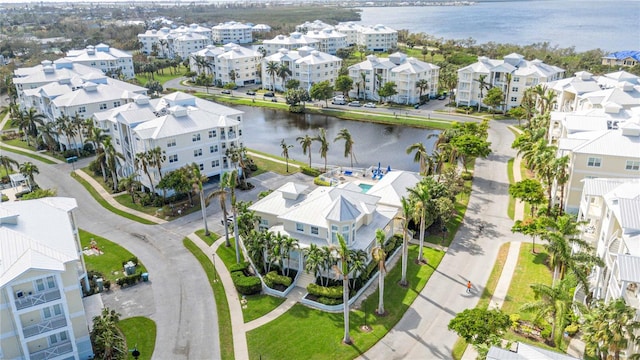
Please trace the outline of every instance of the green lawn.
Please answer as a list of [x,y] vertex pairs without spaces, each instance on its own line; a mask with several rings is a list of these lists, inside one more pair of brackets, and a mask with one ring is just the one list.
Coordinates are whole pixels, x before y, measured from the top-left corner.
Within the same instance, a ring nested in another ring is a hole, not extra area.
[[198,236],[206,243],[210,246],[220,237],[219,235],[210,231],[209,236],[205,235],[204,229],[200,229],[195,232],[197,236]]
[[[230,360],[234,359],[233,335],[229,308],[224,287],[221,281],[218,281],[219,277],[210,258],[200,250],[200,248],[189,239],[185,237],[183,244],[196,258],[200,263],[206,274],[215,299],[218,318],[218,324],[221,358],[222,360]],[[207,334],[199,334],[204,337]]]
[[105,199],[101,197],[95,189],[87,182],[79,176],[72,172],[71,177],[73,178],[81,184],[91,195],[96,201],[106,209],[116,214],[134,221],[144,224],[150,225],[154,225],[157,223],[139,217],[124,211],[117,209],[109,204]]
[[[226,247],[224,243],[219,246],[216,252],[218,258],[222,260],[225,265],[228,269],[231,265],[236,264],[236,257],[234,240],[233,233],[230,228],[229,237],[230,247]],[[244,261],[244,255],[240,251],[240,257],[241,261]]]
[[[508,210],[508,214],[509,218],[513,220],[513,218],[514,220],[516,199],[514,197],[510,196],[509,197]],[[507,167],[509,183],[511,185],[515,183],[514,175],[513,170],[514,159],[513,158],[508,161]]]
[[270,171],[277,173],[281,175],[289,175],[300,172],[299,167],[292,166],[290,162],[288,172],[285,164],[255,156],[250,158],[252,158],[254,162],[258,167],[257,171],[252,173],[252,176],[256,176],[260,174],[265,172]]
[[531,284],[538,283],[549,285],[552,283],[552,273],[547,266],[548,255],[544,250],[543,246],[539,244],[536,245],[536,254],[532,254],[532,243],[522,243],[518,260],[505,301],[502,308],[503,311],[508,314],[517,313],[521,314],[522,320],[531,320],[533,315],[529,313],[524,313],[519,311],[520,307],[524,304],[535,300],[533,291],[530,287]]
[[173,68],[168,68],[164,69],[164,73],[154,74],[153,79],[146,76],[146,74],[142,74],[140,73],[136,75],[136,79],[140,85],[140,86],[144,86],[148,81],[157,80],[160,84],[164,85],[166,82],[175,78],[182,77],[187,70],[187,68],[181,65],[177,68],[177,72],[173,72]]
[[57,163],[49,159],[29,152],[17,150],[4,146],[0,146],[0,150],[1,150],[18,154],[29,157],[33,159],[37,160],[46,164],[49,164],[52,165]]
[[[82,248],[90,248],[92,239],[96,240],[98,249],[104,253],[101,255],[92,255],[90,256],[84,255],[85,262],[88,270],[93,270],[102,273],[105,280],[110,280],[114,284],[116,279],[123,276],[123,268],[122,263],[135,256],[133,254],[119,245],[106,239],[80,229],[80,239]],[[143,273],[147,271],[143,264],[139,263],[137,268],[137,272]]]
[[243,318],[245,323],[249,322],[253,320],[261,317],[270,312],[276,308],[283,303],[286,299],[284,298],[276,297],[264,294],[258,294],[256,295],[245,296],[247,301],[246,308],[243,308]]
[[[443,252],[427,248],[423,254],[428,260],[428,266],[421,266],[412,261],[408,261],[407,275],[409,282],[409,288],[403,288],[398,285],[401,274],[400,262],[390,271],[385,280],[385,308],[388,314],[384,317],[379,317],[374,314],[378,299],[378,292],[373,293],[362,303],[362,309],[350,311],[350,332],[354,345],[348,346],[341,344],[343,332],[343,313],[327,313],[298,304],[286,313],[269,323],[246,334],[250,358],[275,359],[287,358],[296,359],[353,359],[366,351],[384,336],[401,318],[426,284],[429,278],[444,256]],[[410,246],[409,259],[416,259],[418,250],[417,246]],[[372,332],[362,332],[359,327],[365,323],[365,315],[367,325],[372,327]]]
[[[127,348],[131,351],[135,347],[140,353],[139,360],[147,360],[151,359],[154,351],[156,338],[156,325],[154,321],[145,317],[133,317],[118,321],[118,326],[125,336],[127,344]],[[130,352],[126,359],[134,359]]]

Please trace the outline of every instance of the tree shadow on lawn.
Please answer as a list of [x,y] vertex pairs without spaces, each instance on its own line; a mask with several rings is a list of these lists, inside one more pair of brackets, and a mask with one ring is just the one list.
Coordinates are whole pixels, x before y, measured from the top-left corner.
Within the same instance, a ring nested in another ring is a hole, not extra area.
[[548,265],[549,256],[547,253],[541,252],[536,252],[535,257],[534,255],[533,263],[535,264],[542,265],[540,264]]

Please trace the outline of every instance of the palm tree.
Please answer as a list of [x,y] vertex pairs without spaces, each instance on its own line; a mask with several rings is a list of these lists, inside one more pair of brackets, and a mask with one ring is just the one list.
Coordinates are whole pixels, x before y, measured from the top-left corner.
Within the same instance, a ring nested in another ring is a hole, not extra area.
[[367,252],[363,250],[350,250],[350,257],[349,261],[353,272],[353,277],[352,275],[353,281],[352,288],[355,289],[358,276],[367,268],[368,256]]
[[308,274],[308,272],[312,272],[317,280],[320,275],[323,263],[323,255],[324,251],[316,245],[312,243],[309,248],[306,252],[305,263],[305,270]]
[[416,87],[419,91],[419,104],[422,100],[422,95],[424,91],[429,89],[429,84],[428,80],[424,79],[421,79],[416,82]]
[[327,155],[329,147],[329,144],[326,137],[326,131],[323,127],[319,129],[319,133],[315,138],[314,136],[313,141],[318,141],[320,144],[320,152],[321,158],[324,158],[325,162],[324,170],[326,173],[327,169]]
[[384,304],[384,279],[386,271],[385,263],[387,254],[384,249],[384,242],[386,239],[386,235],[383,230],[377,228],[376,233],[377,246],[372,249],[371,253],[373,261],[377,262],[379,271],[378,280],[379,296],[379,300],[378,307],[376,311],[378,315],[385,315]]
[[190,181],[192,185],[194,192],[198,193],[200,198],[200,203],[205,233],[208,237],[209,233],[208,225],[206,220],[206,216],[207,200],[205,197],[203,185],[208,181],[208,177],[204,174],[202,174],[199,167],[196,163],[192,163],[190,169]]
[[632,307],[628,306],[621,297],[608,303],[598,302],[594,304],[588,314],[585,315],[585,321],[582,328],[582,338],[586,344],[586,350],[589,355],[596,356],[602,360],[608,359],[612,355],[614,360],[619,360],[621,351],[626,349],[632,344],[637,344],[640,339],[638,332],[640,328],[640,321],[635,320],[636,310]]
[[282,86],[283,91],[285,87],[285,82],[288,76],[292,75],[292,72],[287,65],[283,63],[279,67],[277,71],[277,74],[280,79],[281,77]]
[[363,90],[363,97],[365,101],[367,100],[366,85],[366,73],[364,72],[362,72],[360,73]]
[[237,204],[236,200],[235,189],[238,179],[238,175],[237,170],[233,170],[223,174],[221,180],[225,187],[229,189],[230,193],[230,198],[232,210],[233,218],[234,233],[235,245],[236,259],[237,263],[240,263],[239,240],[239,236],[237,220]]
[[282,155],[285,159],[286,163],[286,171],[288,174],[289,170],[288,167],[289,153],[289,149],[293,147],[293,145],[288,145],[286,144],[284,139],[282,139],[280,145],[282,149]]
[[411,217],[413,219],[420,222],[419,247],[419,251],[417,261],[421,263],[424,262],[423,256],[424,236],[427,213],[431,207],[432,200],[427,183],[421,181],[412,188],[406,188],[412,201],[412,207],[413,213]]
[[4,155],[0,155],[0,164],[4,167],[6,176],[8,177],[11,171],[13,171],[14,167],[18,167],[19,163],[15,160],[9,157]]
[[502,113],[506,114],[507,110],[509,97],[510,89],[512,78],[512,74],[510,73],[505,73],[506,89],[504,99],[504,112]]
[[93,327],[90,336],[92,344],[94,344],[94,350],[96,358],[110,360],[123,359],[126,354],[126,343],[117,326],[120,314],[115,311],[108,308],[103,308],[101,315],[97,316],[93,318]]
[[352,270],[351,265],[349,261],[350,257],[350,252],[344,239],[341,234],[337,234],[337,238],[339,243],[339,246],[333,249],[335,251],[340,262],[340,266],[333,266],[338,276],[342,276],[343,286],[343,304],[344,326],[344,332],[343,343],[348,345],[352,343],[349,333],[349,284],[349,274]]
[[133,203],[135,204],[135,196],[136,190],[140,188],[141,184],[137,179],[138,175],[139,174],[133,173],[128,176],[123,178],[120,182],[120,186],[126,190],[130,195]]
[[105,160],[103,144],[109,136],[103,132],[101,128],[97,127],[93,127],[90,132],[88,138],[84,141],[93,143],[94,149],[96,153],[96,161],[98,161],[100,165],[104,181],[106,182]]
[[[154,167],[158,170],[159,180],[161,182],[163,178],[162,171],[162,164],[166,159],[166,152],[160,148],[162,147],[157,146],[157,147],[147,150],[149,166]],[[163,189],[163,199],[165,193]]]
[[566,320],[566,316],[569,312],[573,303],[573,293],[570,289],[576,285],[565,279],[559,282],[554,286],[550,286],[542,284],[534,284],[530,285],[534,293],[536,301],[524,304],[520,309],[525,312],[535,312],[535,320],[544,319],[550,322],[552,326],[551,338],[555,343],[557,347],[560,343],[562,333],[557,329],[564,329],[564,325]]
[[57,137],[57,131],[55,122],[51,121],[46,123],[43,125],[38,125],[38,140],[43,144],[44,144],[49,151],[56,152],[57,142],[54,137]]
[[486,82],[486,78],[487,76],[488,75],[484,74],[483,75],[479,75],[478,79],[476,80],[479,84],[480,95],[480,99],[478,102],[478,111],[480,111],[480,107],[482,102],[482,100],[484,97],[484,92],[482,92],[486,89],[489,90],[489,83]]
[[30,162],[23,162],[19,167],[19,169],[20,173],[28,178],[30,183],[30,189],[35,183],[34,178],[34,174],[39,174],[39,170],[37,166],[34,164]]
[[401,201],[402,209],[402,213],[399,218],[403,224],[403,232],[402,255],[402,273],[401,278],[400,285],[404,287],[408,286],[407,276],[408,244],[408,237],[409,229],[408,231],[409,222],[411,218],[412,214],[412,205],[410,200],[402,196]]
[[218,197],[221,209],[223,213],[223,222],[225,233],[225,246],[230,247],[227,219],[228,215],[226,204],[227,193],[226,184],[227,181],[224,176],[228,173],[224,173],[221,177],[219,184],[219,188],[213,191],[208,197],[209,198]]
[[419,142],[411,145],[405,150],[408,155],[415,151],[414,162],[420,163],[420,174],[426,177],[429,171],[427,167],[427,161],[428,155],[425,147],[423,143]]
[[148,152],[141,152],[135,154],[134,165],[136,171],[142,170],[143,173],[146,174],[150,185],[152,196],[155,196],[155,188],[149,171],[150,163],[150,157]]
[[[83,134],[85,127],[86,123],[85,119],[81,117],[78,113],[75,113],[73,117],[71,119],[71,126],[74,130],[74,137],[77,133],[80,137],[80,144],[84,144]],[[74,140],[76,151],[77,156],[80,157],[80,148],[76,142],[75,144],[75,138]]]
[[113,183],[113,190],[117,192],[118,186],[118,179],[117,170],[120,164],[120,160],[125,158],[122,154],[116,151],[111,141],[111,137],[107,137],[104,142],[105,154],[105,163],[108,170],[110,171]]
[[308,153],[309,161],[309,167],[311,167],[311,147],[313,140],[313,138],[307,134],[303,137],[297,137],[296,141],[299,141],[303,151],[304,156]]
[[45,117],[41,114],[39,114],[35,108],[32,107],[27,110],[23,110],[14,120],[13,124],[17,125],[19,129],[24,131],[26,136],[27,141],[27,145],[30,146],[30,137],[36,137],[38,132],[36,127],[39,125],[43,125]]
[[269,61],[266,65],[266,69],[265,70],[267,74],[271,79],[271,85],[272,91],[275,91],[275,78],[278,73],[279,65],[277,62],[273,61]]
[[[334,140],[334,142],[340,140],[344,140],[345,142],[344,157],[350,156],[350,164],[353,169],[353,161],[355,157],[353,150],[354,141],[348,129],[344,128],[338,132],[338,134]],[[356,161],[357,163],[357,158]]]

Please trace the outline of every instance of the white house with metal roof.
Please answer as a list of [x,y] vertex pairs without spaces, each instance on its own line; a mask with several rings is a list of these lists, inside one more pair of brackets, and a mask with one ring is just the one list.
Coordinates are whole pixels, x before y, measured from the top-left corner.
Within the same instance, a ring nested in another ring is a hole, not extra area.
[[[318,187],[310,191],[307,186],[290,182],[275,190],[249,207],[261,220],[259,229],[290,236],[298,240],[301,249],[307,249],[312,243],[320,247],[338,245],[337,234],[342,235],[349,248],[355,250],[364,250],[368,255],[375,244],[375,233],[377,229],[383,229],[388,238],[402,227],[394,223],[399,211],[400,198],[408,195],[407,189],[415,186],[420,180],[420,175],[403,171],[392,171],[387,174],[366,192],[354,182],[346,182],[334,187]],[[291,259],[295,260],[299,258],[299,254],[295,254]],[[291,264],[298,264],[296,260]]]
[[68,51],[65,58],[73,62],[97,68],[112,77],[117,78],[121,75],[123,79],[130,79],[135,77],[132,55],[123,51],[113,48],[103,43],[101,43],[95,46],[89,45],[85,49]]
[[604,177],[612,177],[631,178],[640,176],[640,123],[628,121],[619,125],[618,129],[595,131],[584,131],[571,134],[559,139],[558,146],[558,156],[568,155],[570,159],[569,166],[569,178],[564,189],[565,199],[562,205],[566,211],[575,213],[578,211],[581,199],[583,180],[587,178]]
[[[640,177],[632,178],[593,178],[585,179],[578,215],[586,224],[583,228],[582,239],[593,245],[596,250],[596,255],[602,259],[604,263],[603,267],[596,266],[589,276],[593,298],[608,301],[621,298],[640,314]],[[623,355],[628,355],[640,353],[640,345],[631,345]],[[580,287],[576,292],[576,300],[584,301],[584,292]]]
[[312,30],[307,32],[306,35],[310,38],[318,40],[318,43],[313,46],[318,50],[329,54],[336,55],[338,49],[345,48],[347,47],[347,37],[343,34],[336,31],[331,28],[327,28],[320,30]]
[[[367,56],[367,60],[348,67],[349,75],[353,79],[354,88],[349,92],[349,96],[355,98],[362,98],[366,100],[379,100],[378,90],[387,82],[395,82],[397,94],[386,100],[403,104],[413,104],[420,103],[420,95],[435,96],[438,91],[439,67],[435,65],[418,60],[403,53],[397,52],[386,58],[379,58],[374,55]],[[429,86],[422,90],[415,85],[421,80],[426,80]]]
[[232,82],[239,86],[260,83],[259,68],[262,58],[262,54],[258,51],[232,43],[228,43],[220,47],[209,45],[204,49],[193,53],[189,56],[190,69],[198,74],[204,73],[213,76],[213,80],[216,85],[221,86]]
[[382,24],[378,24],[370,26],[362,26],[357,29],[356,40],[357,45],[363,46],[367,51],[382,52],[397,48],[398,40],[398,31]]
[[266,52],[267,56],[277,53],[281,49],[286,49],[290,51],[293,51],[303,47],[311,47],[315,48],[319,41],[316,39],[310,37],[299,32],[293,32],[288,36],[282,35],[278,35],[274,38],[270,40],[263,40],[262,46]]
[[[564,77],[564,69],[551,65],[546,64],[537,59],[529,61],[519,54],[512,53],[500,60],[479,56],[477,62],[462,68],[458,70],[458,79],[456,101],[458,105],[474,106],[480,103],[487,94],[487,87],[500,87],[505,95],[507,110],[520,105],[526,89],[536,86],[540,83],[554,81]],[[484,85],[480,80],[480,76],[484,76]],[[511,76],[510,82],[507,74]]]
[[72,198],[51,197],[17,202],[4,202],[0,204],[0,320],[0,359],[93,359],[93,352],[82,300],[83,286],[88,290],[88,280],[74,212],[77,208],[76,200]]
[[511,349],[504,349],[496,346],[492,346],[487,353],[486,360],[579,360],[576,358],[569,355],[560,353],[535,346],[520,342],[516,342]]
[[339,71],[342,65],[342,60],[336,56],[321,52],[309,47],[304,47],[294,51],[285,49],[281,49],[276,53],[262,59],[262,86],[266,89],[271,89],[284,90],[286,83],[281,80],[277,75],[272,78],[266,70],[271,62],[287,66],[291,71],[291,75],[286,80],[297,79],[300,83],[299,87],[308,90],[316,82],[328,81],[332,86],[339,75]]
[[193,162],[198,165],[202,174],[211,177],[224,173],[234,166],[226,155],[226,149],[242,146],[242,120],[243,112],[180,92],[175,92],[156,99],[150,99],[145,96],[139,96],[133,101],[107,111],[94,114],[94,123],[112,138],[112,144],[117,151],[124,155],[124,161],[118,173],[125,176],[137,172],[143,185],[150,189],[152,185],[146,174],[135,167],[135,155],[159,147],[166,157],[161,166],[150,169],[151,182],[155,188],[163,175]]
[[182,59],[186,59],[190,53],[203,49],[207,45],[212,44],[212,32],[211,28],[204,27],[197,24],[192,24],[188,26],[183,26],[173,29],[167,27],[163,27],[159,29],[150,29],[141,34],[137,35],[139,41],[142,45],[141,51],[146,55],[154,54],[159,57],[174,58],[179,55]]

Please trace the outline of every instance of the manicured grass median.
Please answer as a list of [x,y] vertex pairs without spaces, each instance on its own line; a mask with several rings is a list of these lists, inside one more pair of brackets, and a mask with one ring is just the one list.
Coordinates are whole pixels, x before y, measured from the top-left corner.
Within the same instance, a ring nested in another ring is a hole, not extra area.
[[[200,263],[206,274],[214,295],[218,318],[218,325],[220,348],[221,359],[226,360],[234,359],[234,354],[233,337],[230,314],[229,308],[224,287],[221,281],[215,281],[220,278],[209,257],[194,243],[189,239],[185,237],[183,244],[196,258]],[[207,334],[200,334],[197,336],[207,336]],[[228,290],[233,292],[233,289]]]
[[[394,327],[417,297],[440,262],[445,253],[433,249],[425,248],[424,253],[429,265],[421,267],[411,260],[417,258],[418,246],[410,246],[407,274],[410,287],[404,288],[398,285],[401,275],[400,260],[385,278],[385,308],[388,313],[386,317],[379,317],[374,314],[378,299],[377,291],[368,297],[359,310],[352,310],[350,314],[350,333],[355,345],[349,346],[341,344],[343,332],[343,313],[328,313],[306,307],[299,304],[270,323],[246,333],[250,359],[280,359],[284,358],[297,359],[352,359],[364,353]],[[366,324],[372,327],[372,332],[362,332],[359,327],[365,323],[365,313],[366,308]]]
[[[132,350],[135,346],[140,353],[139,360],[147,360],[151,359],[154,351],[156,338],[156,325],[154,321],[145,317],[133,317],[118,321],[118,326],[125,336],[128,350]],[[126,359],[134,359],[130,351]]]
[[205,243],[210,246],[220,237],[219,235],[215,233],[210,231],[209,236],[205,235],[205,233],[204,229],[200,229],[195,232],[197,236],[201,238]]
[[52,165],[57,163],[49,159],[29,152],[17,150],[12,148],[9,148],[4,146],[0,146],[0,150],[1,150],[18,154],[37,160],[46,164]]
[[117,209],[109,204],[105,199],[101,197],[95,189],[87,182],[75,173],[71,173],[71,177],[80,183],[91,195],[98,203],[106,209],[116,214],[134,221],[144,224],[151,225],[155,225],[156,223],[121,210]]
[[261,317],[267,314],[276,308],[283,303],[286,299],[284,298],[276,297],[264,294],[258,294],[256,295],[244,296],[247,301],[246,308],[243,308],[243,318],[245,323],[246,323]]
[[[91,248],[91,239],[95,240],[97,248],[104,253],[100,255],[84,255],[84,257],[88,270],[93,270],[102,273],[105,280],[109,280],[114,284],[116,279],[123,276],[123,269],[122,262],[134,257],[132,253],[119,245],[106,239],[80,229],[79,234],[82,248]],[[141,273],[147,272],[146,268],[140,263],[136,270]]]

